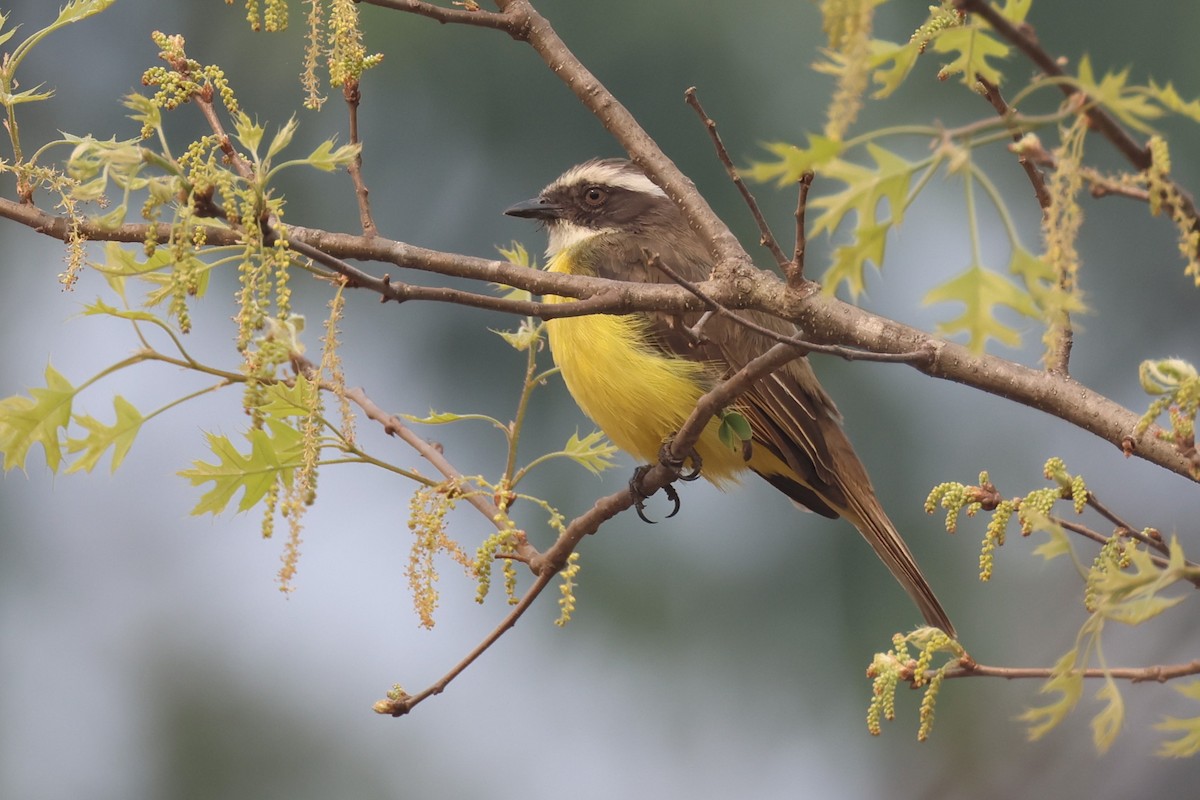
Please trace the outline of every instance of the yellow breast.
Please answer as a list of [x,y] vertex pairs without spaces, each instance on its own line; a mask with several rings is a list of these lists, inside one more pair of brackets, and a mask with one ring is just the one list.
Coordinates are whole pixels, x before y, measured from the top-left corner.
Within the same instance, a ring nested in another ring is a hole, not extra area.
[[[678,430],[711,383],[710,369],[702,363],[671,357],[647,343],[646,321],[636,316],[593,315],[549,320],[547,326],[551,352],[569,390],[578,405],[618,447],[645,462],[656,462],[663,442]],[[719,441],[718,424],[714,419],[707,428],[696,448],[703,462],[702,475],[717,484],[725,483],[747,467],[740,452],[734,451]],[[550,262],[550,271],[565,272],[561,257]],[[547,295],[546,302],[571,302],[570,298]]]

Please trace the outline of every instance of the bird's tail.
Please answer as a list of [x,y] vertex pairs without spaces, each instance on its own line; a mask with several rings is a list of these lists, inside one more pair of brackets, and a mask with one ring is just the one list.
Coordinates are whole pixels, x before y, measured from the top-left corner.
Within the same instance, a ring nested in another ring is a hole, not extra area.
[[949,618],[917,564],[911,552],[895,527],[874,497],[863,497],[851,495],[847,499],[851,507],[839,509],[844,517],[854,525],[916,604],[929,625],[939,628],[952,638],[957,638],[954,627]]

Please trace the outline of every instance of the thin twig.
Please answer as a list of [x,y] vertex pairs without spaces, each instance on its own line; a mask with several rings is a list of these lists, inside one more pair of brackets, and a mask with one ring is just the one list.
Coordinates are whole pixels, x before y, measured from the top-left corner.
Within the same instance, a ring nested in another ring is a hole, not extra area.
[[462,659],[443,676],[424,690],[415,695],[402,694],[375,703],[374,710],[378,713],[398,717],[409,713],[414,707],[430,697],[441,693],[460,674],[482,655],[510,629],[514,626],[553,579],[556,573],[549,571],[539,575],[517,604],[493,630]]
[[1094,492],[1088,491],[1086,503],[1103,517],[1113,524],[1127,533],[1127,535],[1160,552],[1165,555],[1169,555],[1169,548],[1160,538],[1156,539],[1146,535],[1140,529],[1136,528],[1125,521],[1101,502]]
[[703,289],[666,265],[657,254],[650,253],[646,255],[648,265],[661,271],[704,303],[712,313],[725,317],[744,327],[776,342],[799,350],[801,355],[813,352],[836,356],[849,361],[857,360],[890,363],[909,363],[930,357],[929,350],[920,350],[904,353],[875,353],[836,345],[820,344],[806,340],[801,333],[789,336],[757,323],[731,310],[705,293]]
[[814,172],[806,171],[800,176],[799,183],[797,205],[795,213],[795,245],[792,259],[784,267],[786,282],[789,289],[798,290],[804,285],[805,260],[807,239],[806,222],[806,216],[809,192],[814,178]]
[[[1073,670],[1071,674],[1090,679],[1101,678],[1109,678],[1117,680],[1127,680],[1133,683],[1148,682],[1163,683],[1167,681],[1200,673],[1200,659],[1182,664],[1133,668],[1117,668],[1111,669],[1097,668]],[[989,666],[975,663],[967,663],[947,670],[944,674],[944,678],[995,677],[1009,679],[1048,679],[1056,675],[1052,667],[1035,668],[1017,668]],[[928,677],[932,677],[934,673],[930,672]]]
[[[1012,132],[1013,141],[1018,143],[1022,140],[1024,133],[1020,126],[1013,122],[1014,112],[1008,105],[1001,94],[999,88],[980,75],[977,79],[984,92],[984,96],[991,104],[999,116],[1007,122]],[[1045,184],[1044,176],[1035,162],[1031,159],[1022,154],[1018,153],[1018,162],[1025,172],[1032,186],[1040,207],[1045,211],[1050,205],[1050,196]]]
[[[369,200],[369,191],[363,178],[362,169],[362,152],[361,147],[346,169],[351,178],[355,191],[363,235],[369,238],[377,235],[378,231],[371,212]],[[358,125],[358,111],[361,100],[361,88],[358,79],[344,81],[343,95],[346,100],[349,118],[350,144],[360,144]]]
[[[1066,73],[1056,60],[1027,32],[1008,21],[998,10],[985,0],[955,0],[957,7],[964,12],[976,14],[984,20],[1003,38],[1016,45],[1045,75],[1056,78],[1064,77]],[[1093,128],[1109,140],[1138,171],[1146,171],[1152,164],[1152,158],[1148,148],[1138,143],[1107,110],[1098,104],[1089,102],[1084,111]],[[1200,215],[1190,194],[1172,181],[1180,199],[1178,211],[1190,220],[1192,229],[1200,232]],[[1067,97],[1086,94],[1070,81],[1056,81],[1060,89]]]
[[789,261],[774,237],[753,195],[749,190],[732,161],[717,130],[716,122],[707,115],[698,98],[696,87],[692,86],[685,91],[685,100],[695,111],[704,125],[712,141],[718,158],[749,209],[760,232],[760,244],[764,246],[771,252],[780,268],[786,271]]
[[512,33],[513,20],[501,13],[491,12],[480,9],[457,9],[447,8],[419,0],[357,0],[363,4],[411,13],[429,18],[443,24],[454,23],[494,29]]

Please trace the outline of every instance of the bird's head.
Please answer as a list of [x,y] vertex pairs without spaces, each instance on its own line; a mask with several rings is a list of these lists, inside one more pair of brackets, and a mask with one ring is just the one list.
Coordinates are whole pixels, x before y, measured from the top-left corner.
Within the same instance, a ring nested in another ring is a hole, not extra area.
[[552,256],[601,234],[641,233],[665,223],[677,224],[678,212],[663,190],[655,184],[633,163],[624,159],[594,159],[571,168],[545,188],[537,197],[510,207],[504,213],[510,216],[533,219],[545,224],[549,235],[548,254]]

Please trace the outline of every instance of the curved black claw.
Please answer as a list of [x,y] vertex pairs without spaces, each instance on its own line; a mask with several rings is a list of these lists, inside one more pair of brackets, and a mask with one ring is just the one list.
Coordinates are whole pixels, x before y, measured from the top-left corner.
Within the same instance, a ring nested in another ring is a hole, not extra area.
[[681,502],[679,494],[671,484],[667,484],[664,489],[667,499],[673,503],[673,510],[664,518],[669,519],[675,516],[681,510]]
[[650,524],[656,524],[656,521],[649,519],[645,513],[645,501],[648,496],[644,491],[642,487],[642,483],[645,476],[650,469],[650,465],[643,465],[636,468],[628,484],[630,493],[634,501],[635,510],[639,518],[643,521]]

